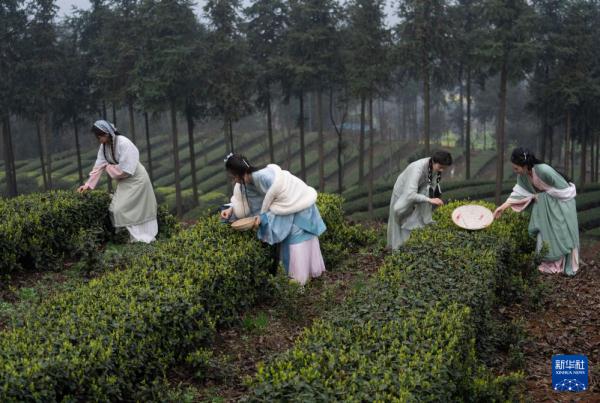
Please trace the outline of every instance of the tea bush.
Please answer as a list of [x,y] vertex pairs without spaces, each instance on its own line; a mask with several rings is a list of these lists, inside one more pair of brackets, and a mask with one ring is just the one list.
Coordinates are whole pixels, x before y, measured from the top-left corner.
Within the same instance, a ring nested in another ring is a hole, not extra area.
[[326,231],[320,238],[320,242],[326,267],[330,268],[334,267],[348,256],[350,251],[374,242],[376,238],[375,232],[359,225],[350,224],[345,220],[343,206],[344,200],[341,196],[334,194],[326,194],[322,193],[318,195],[317,206],[322,217],[327,227]]
[[285,353],[268,366],[261,366],[251,385],[253,389],[248,401],[499,401],[518,399],[522,377],[521,372],[495,378],[480,360],[492,349],[505,347],[493,312],[500,306],[511,301],[511,294],[505,293],[506,278],[520,277],[525,271],[535,272],[533,240],[527,236],[526,216],[508,213],[485,231],[472,232],[458,229],[450,224],[449,215],[458,202],[436,210],[437,224],[413,232],[409,241],[397,252],[388,257],[376,277],[369,285],[358,290],[324,320],[306,330],[293,349]]
[[[102,232],[101,241],[105,241],[114,237],[114,232],[110,223],[108,207],[110,203],[110,196],[103,192],[89,192],[82,194],[71,191],[53,191],[44,193],[39,193],[0,200],[0,217],[2,221],[0,225],[0,274],[9,274],[14,271],[31,270],[54,270],[59,269],[64,258],[80,251],[89,237],[82,236],[82,231]],[[175,220],[162,206],[158,211],[159,232],[161,236],[169,236],[177,231],[178,226]]]
[[[129,260],[129,266],[106,274],[74,290],[54,296],[34,307],[17,324],[0,332],[0,402],[33,401],[94,401],[153,400],[160,399],[160,384],[169,366],[187,360],[191,353],[209,345],[217,327],[237,320],[243,310],[272,293],[270,286],[273,282],[268,273],[271,258],[269,250],[251,232],[241,233],[232,230],[214,215],[164,241],[154,244],[151,252]],[[319,206],[330,229],[331,242],[339,242],[347,247],[357,240],[344,242],[341,235],[346,234],[356,237],[357,229],[349,230],[342,222],[328,221],[341,215],[337,209],[342,203],[337,197],[322,195],[319,200]],[[194,365],[201,368],[203,359],[210,360],[210,354],[195,354]],[[324,249],[337,251],[339,247],[329,248],[329,240],[323,240]]]

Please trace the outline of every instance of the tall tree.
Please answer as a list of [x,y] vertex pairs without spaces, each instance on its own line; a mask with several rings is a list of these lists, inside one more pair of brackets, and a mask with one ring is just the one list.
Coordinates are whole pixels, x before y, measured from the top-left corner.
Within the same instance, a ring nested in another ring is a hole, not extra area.
[[369,191],[369,212],[372,212],[373,180],[373,140],[374,132],[372,110],[373,98],[387,90],[391,73],[391,34],[384,24],[385,17],[383,9],[386,3],[382,0],[354,0],[349,3],[348,9],[349,21],[349,48],[350,60],[348,64],[348,74],[353,93],[361,99],[361,134],[359,152],[359,181],[364,181],[364,157],[365,153],[364,144],[365,101],[368,101],[369,117],[369,179],[368,183]]
[[168,109],[170,114],[172,149],[173,153],[176,197],[176,211],[178,216],[182,216],[183,210],[181,191],[179,149],[179,137],[177,123],[177,113],[183,107],[185,99],[182,95],[186,93],[187,79],[194,68],[194,45],[198,27],[198,23],[192,9],[191,1],[185,0],[160,1],[156,0],[145,0],[140,7],[140,12],[144,16],[143,21],[144,38],[141,55],[136,65],[137,86],[145,110],[153,110],[157,111]]
[[10,127],[10,116],[19,102],[23,82],[21,75],[24,62],[24,57],[22,53],[25,48],[24,40],[27,21],[22,0],[7,0],[0,2],[0,127],[2,134],[4,156],[3,154],[6,183],[7,187],[6,192],[7,196],[16,196],[17,192],[16,174],[13,142]]
[[84,56],[81,42],[83,26],[81,18],[69,18],[63,23],[60,38],[60,45],[64,56],[61,68],[62,86],[63,90],[58,106],[58,120],[61,126],[71,125],[73,130],[76,152],[79,180],[81,184],[84,178],[81,157],[81,148],[79,136],[79,129],[82,124],[87,124],[83,117],[90,113],[94,104],[90,91],[91,79]]
[[450,18],[448,18],[448,4],[446,0],[401,0],[399,10],[400,23],[397,28],[399,39],[398,45],[402,59],[402,64],[408,68],[414,78],[420,80],[422,84],[423,106],[423,137],[426,154],[430,154],[431,122],[431,84],[440,85],[448,81],[448,77],[452,72],[447,68],[450,64],[448,60],[452,50]]
[[322,94],[329,86],[336,64],[339,59],[337,54],[339,47],[336,42],[338,38],[336,33],[339,9],[336,2],[332,0],[291,0],[290,5],[290,25],[285,42],[285,52],[286,58],[284,67],[289,78],[290,87],[299,100],[300,110],[299,117],[300,135],[301,179],[306,180],[305,148],[304,141],[304,105],[305,95],[312,90],[317,93],[317,126],[319,141],[319,187],[322,191],[324,187],[324,161],[323,114]]
[[244,10],[248,20],[245,31],[248,39],[250,52],[256,68],[256,91],[257,95],[256,102],[258,108],[266,113],[270,161],[275,161],[272,116],[273,86],[282,79],[281,74],[283,60],[282,55],[284,38],[289,25],[288,18],[288,9],[287,2],[280,0],[258,0]]
[[240,31],[239,0],[209,0],[204,8],[208,22],[209,29],[207,41],[208,47],[207,61],[209,66],[208,73],[208,96],[212,113],[222,118],[226,146],[233,152],[235,150],[232,124],[251,111],[251,96],[253,72],[253,67],[249,60],[247,43]]
[[533,10],[526,0],[485,0],[484,7],[484,17],[489,23],[490,27],[481,50],[482,56],[489,62],[489,74],[499,74],[500,79],[499,86],[496,128],[497,165],[496,180],[496,189],[495,193],[496,203],[500,203],[504,170],[505,142],[506,96],[508,82],[521,79],[530,66],[535,50],[532,40],[532,32],[535,20]]
[[[483,77],[481,56],[479,57],[482,35],[485,23],[482,17],[482,0],[459,0],[455,4],[450,13],[453,22],[452,29],[452,34],[454,41],[455,56],[454,61],[458,74],[460,94],[460,132],[464,134],[465,176],[467,180],[471,178],[471,148],[472,108],[472,92],[473,80],[482,81]],[[466,115],[463,111],[463,97],[466,102]]]
[[53,125],[57,124],[56,119],[56,106],[63,89],[62,75],[60,70],[63,65],[63,57],[58,46],[58,36],[55,22],[56,14],[58,8],[53,0],[36,0],[29,4],[29,11],[32,16],[28,29],[27,39],[28,45],[28,59],[30,70],[27,92],[31,111],[36,117],[41,126],[41,140],[42,172],[45,176],[45,188],[52,188],[52,137]]

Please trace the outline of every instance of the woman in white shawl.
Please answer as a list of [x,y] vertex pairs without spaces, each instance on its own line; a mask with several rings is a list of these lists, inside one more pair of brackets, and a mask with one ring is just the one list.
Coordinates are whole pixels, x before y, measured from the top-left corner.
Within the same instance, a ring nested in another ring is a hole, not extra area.
[[423,227],[428,224],[433,222],[432,217],[433,206],[439,206],[443,205],[440,186],[441,174],[445,169],[452,164],[452,157],[450,153],[443,151],[437,151],[430,157],[424,158],[411,163],[398,177],[394,186],[391,198],[387,232],[387,245],[395,250],[407,241],[412,230]]
[[157,204],[150,179],[144,167],[139,160],[139,152],[136,146],[127,138],[119,133],[112,124],[104,120],[97,120],[91,128],[100,143],[97,159],[86,183],[78,188],[78,192],[83,192],[95,188],[103,172],[106,171],[109,176],[117,181],[117,186],[110,205],[109,209],[112,222],[115,227],[125,227],[130,234],[132,242],[142,242],[149,243],[153,241],[158,232],[157,213]]
[[259,239],[271,245],[280,244],[280,257],[287,273],[292,279],[303,285],[312,277],[318,277],[325,271],[325,267],[319,244],[318,236],[322,234],[326,228],[316,205],[317,193],[315,189],[307,185],[303,181],[273,163],[262,169],[254,168],[243,155],[229,154],[225,160],[228,173],[236,183],[231,201],[232,207],[222,212],[221,217],[227,220],[256,216],[255,226]]

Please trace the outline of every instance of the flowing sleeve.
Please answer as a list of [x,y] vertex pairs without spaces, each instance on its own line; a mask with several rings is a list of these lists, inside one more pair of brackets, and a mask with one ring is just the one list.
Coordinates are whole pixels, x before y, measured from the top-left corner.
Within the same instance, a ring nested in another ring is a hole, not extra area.
[[516,212],[520,212],[526,209],[535,198],[535,192],[533,188],[527,179],[525,179],[523,175],[518,175],[517,180],[517,184],[513,188],[511,194],[505,202]]
[[119,162],[118,166],[123,172],[129,175],[134,175],[139,161],[139,152],[137,148],[130,140],[125,137],[119,136],[117,141],[117,145],[119,153]]
[[103,145],[100,145],[97,155],[97,157],[93,170],[95,170],[100,167],[104,166],[109,163],[108,162],[105,157],[103,151]]

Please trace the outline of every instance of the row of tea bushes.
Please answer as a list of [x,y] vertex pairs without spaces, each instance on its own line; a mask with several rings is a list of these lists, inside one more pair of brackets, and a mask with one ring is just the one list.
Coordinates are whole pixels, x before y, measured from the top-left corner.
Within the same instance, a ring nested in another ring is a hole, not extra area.
[[[535,276],[533,245],[526,232],[526,217],[506,213],[504,218],[485,231],[469,232],[452,228],[448,222],[451,211],[460,203],[452,203],[436,211],[438,224],[413,233],[410,240],[400,251],[389,256],[375,279],[367,286],[357,291],[325,319],[306,330],[294,347],[267,366],[262,366],[251,384],[254,389],[248,401],[503,401],[519,398],[521,373],[494,378],[481,362],[487,352],[510,342],[502,337],[501,330],[493,314],[498,307],[515,299]],[[505,289],[506,285],[515,283],[514,278],[521,279],[521,289],[509,294]]]
[[[52,298],[35,307],[16,325],[0,333],[0,402],[31,401],[118,401],[127,400],[146,401],[154,399],[152,385],[162,378],[170,365],[185,360],[187,354],[209,344],[217,326],[230,322],[238,317],[240,312],[262,297],[271,293],[268,270],[271,264],[270,250],[258,241],[253,233],[238,233],[221,223],[215,215],[165,241],[158,242],[149,255],[142,255],[123,270],[108,273],[74,290]],[[318,201],[332,240],[322,239],[324,250],[340,251],[338,246],[330,247],[332,241],[350,245],[357,240],[344,240],[339,231],[352,235],[353,231],[342,221],[330,222],[343,215],[338,209],[343,201],[337,196],[321,195]]]
[[[0,199],[0,274],[9,274],[16,271],[31,270],[56,270],[60,268],[64,258],[72,255],[82,247],[81,241],[86,239],[85,233],[101,234],[99,241],[104,241],[113,237],[113,230],[109,218],[110,197],[107,193],[98,191],[81,194],[71,191],[51,191],[51,192],[31,194],[9,199]],[[174,219],[165,208],[160,207],[158,216],[159,228],[162,236],[169,236],[176,231],[177,225]]]

